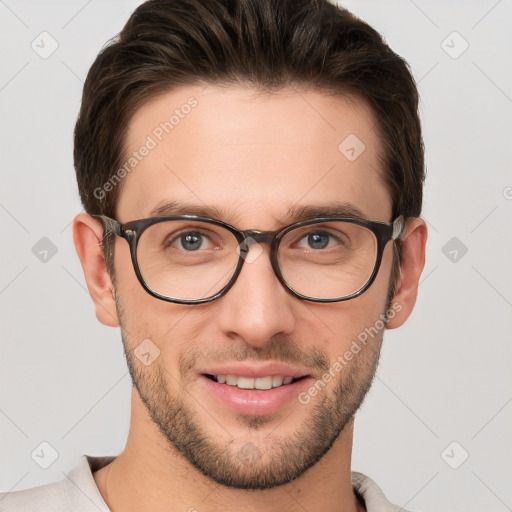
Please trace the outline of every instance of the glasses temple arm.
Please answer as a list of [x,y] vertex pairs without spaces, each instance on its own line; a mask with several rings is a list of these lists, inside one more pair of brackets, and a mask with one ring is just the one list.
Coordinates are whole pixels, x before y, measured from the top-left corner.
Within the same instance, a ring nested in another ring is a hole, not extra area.
[[391,237],[393,240],[397,240],[400,237],[404,230],[405,224],[405,220],[403,215],[398,216],[393,222],[393,229]]

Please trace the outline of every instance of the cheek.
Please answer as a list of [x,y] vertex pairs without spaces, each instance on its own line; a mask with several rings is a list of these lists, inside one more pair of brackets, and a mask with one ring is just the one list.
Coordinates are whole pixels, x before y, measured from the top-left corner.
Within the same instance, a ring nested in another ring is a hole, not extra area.
[[206,308],[202,307],[181,305],[163,301],[152,296],[142,287],[135,273],[128,246],[122,239],[116,242],[115,254],[116,284],[117,303],[120,310],[121,326],[126,349],[136,354],[149,348],[158,355],[159,364],[175,376],[179,375],[179,355],[186,353],[194,347],[194,340],[199,339],[206,325],[211,329],[211,319],[207,319]]
[[[301,317],[302,328],[306,329],[313,336],[312,341],[328,353],[330,359],[334,360],[351,346],[353,342],[364,337],[365,333],[378,331],[379,339],[384,329],[383,316],[385,312],[392,266],[392,244],[388,244],[385,249],[379,272],[372,285],[360,296],[350,300],[331,304],[309,304]],[[305,317],[310,319],[306,324]]]
[[173,375],[178,375],[178,355],[187,352],[194,347],[194,343],[204,329],[204,313],[197,307],[175,304],[163,301],[152,296],[145,290],[139,282],[132,267],[130,259],[126,260],[123,255],[116,259],[117,279],[117,300],[120,311],[121,323],[126,349],[137,352],[149,347],[158,354],[160,365],[164,367]]
[[160,319],[167,317],[167,311],[172,305],[156,298],[152,296],[143,288],[136,275],[128,246],[124,240],[117,240],[115,250],[116,288],[118,300],[122,308],[123,318],[125,326],[131,331],[136,329],[140,331],[146,330],[151,326],[157,327]]
[[348,349],[355,340],[378,320],[384,309],[385,298],[380,298],[378,303],[363,296],[326,308],[315,308],[314,312],[310,310],[309,315],[315,319],[316,325],[309,328],[309,333],[313,336],[312,343],[327,354],[330,360],[334,360]]

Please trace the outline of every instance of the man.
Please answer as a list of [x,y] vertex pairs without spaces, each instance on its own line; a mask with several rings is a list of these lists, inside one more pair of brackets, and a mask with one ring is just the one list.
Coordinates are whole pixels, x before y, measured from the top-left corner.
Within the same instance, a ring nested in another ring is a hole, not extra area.
[[99,322],[120,329],[133,385],[130,431],[125,449],[115,457],[85,456],[63,481],[2,496],[2,510],[147,511],[387,511],[398,510],[369,477],[350,469],[354,417],[371,384],[377,366],[384,330],[400,327],[412,312],[423,267],[427,232],[421,213],[424,162],[417,90],[405,62],[387,47],[376,31],[347,11],[321,0],[149,0],[137,8],[118,37],[101,52],[88,73],[75,132],[75,167],[84,210],[74,221],[74,241]]

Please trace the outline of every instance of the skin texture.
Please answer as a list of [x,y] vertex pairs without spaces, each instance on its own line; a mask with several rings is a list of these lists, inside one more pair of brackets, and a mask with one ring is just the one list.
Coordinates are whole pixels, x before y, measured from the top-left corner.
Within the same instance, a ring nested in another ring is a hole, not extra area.
[[[386,246],[379,274],[370,289],[357,298],[344,302],[321,304],[302,301],[286,292],[273,273],[265,244],[256,260],[245,264],[235,285],[226,295],[212,303],[192,306],[167,303],[150,296],[139,284],[132,267],[127,242],[115,238],[116,290],[108,273],[99,247],[102,225],[85,213],[74,218],[74,240],[100,323],[121,328],[126,357],[133,381],[131,421],[126,449],[110,464],[93,475],[106,502],[113,511],[195,510],[222,511],[227,509],[253,511],[321,510],[325,512],[364,510],[353,495],[350,480],[353,416],[370,386],[378,360],[383,331],[379,331],[307,405],[293,400],[271,415],[240,415],[214,399],[203,386],[197,369],[215,363],[243,361],[278,361],[308,369],[312,382],[323,375],[365,329],[374,325],[386,308],[392,265],[392,242]],[[380,149],[373,112],[360,100],[292,89],[258,95],[244,87],[223,87],[182,87],[156,98],[136,112],[131,121],[127,141],[128,153],[137,150],[160,123],[193,96],[198,103],[149,153],[123,181],[115,218],[122,223],[150,216],[153,208],[170,200],[197,206],[216,206],[220,219],[242,229],[273,230],[294,221],[285,217],[289,207],[304,205],[324,206],[336,202],[352,203],[370,220],[391,221],[391,199],[382,179],[378,155]],[[409,219],[402,237],[403,263],[393,302],[397,307],[386,328],[402,326],[413,308],[424,259],[427,230],[422,219]],[[337,147],[350,134],[356,134],[367,148],[355,161],[349,161]],[[160,355],[146,367],[133,352],[148,337],[160,349]]]

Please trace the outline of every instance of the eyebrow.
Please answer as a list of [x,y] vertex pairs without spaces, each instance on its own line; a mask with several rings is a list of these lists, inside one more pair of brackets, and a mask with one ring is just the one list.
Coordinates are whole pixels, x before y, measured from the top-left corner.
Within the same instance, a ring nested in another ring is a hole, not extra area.
[[367,216],[357,207],[353,204],[349,203],[331,203],[324,205],[295,205],[290,207],[285,217],[285,221],[300,221],[315,218],[344,218],[367,219]]
[[161,203],[149,212],[149,217],[156,216],[190,215],[206,217],[215,219],[219,219],[223,216],[223,212],[215,206],[211,205],[199,204],[180,203],[176,201],[172,201],[161,204]]
[[[318,218],[344,218],[367,219],[368,217],[357,207],[353,204],[349,203],[331,203],[324,205],[293,205],[287,211],[282,220],[283,224]],[[156,216],[193,215],[220,220],[230,221],[236,216],[234,212],[224,211],[213,205],[184,203],[180,203],[176,201],[172,201],[158,205],[149,212],[149,217]]]

